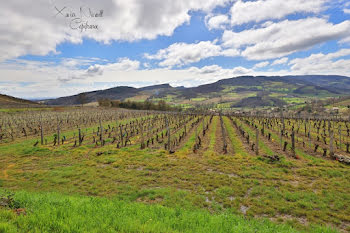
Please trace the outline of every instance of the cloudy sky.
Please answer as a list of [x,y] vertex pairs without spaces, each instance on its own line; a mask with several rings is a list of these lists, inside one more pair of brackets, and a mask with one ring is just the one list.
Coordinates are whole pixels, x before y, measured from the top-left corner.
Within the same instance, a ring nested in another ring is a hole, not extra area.
[[243,75],[327,74],[350,75],[350,2],[345,0],[172,0],[12,0],[2,2],[0,13],[0,93],[27,98],[36,98],[66,96],[81,92],[123,85],[138,87],[169,82],[173,86],[194,86],[222,79]]

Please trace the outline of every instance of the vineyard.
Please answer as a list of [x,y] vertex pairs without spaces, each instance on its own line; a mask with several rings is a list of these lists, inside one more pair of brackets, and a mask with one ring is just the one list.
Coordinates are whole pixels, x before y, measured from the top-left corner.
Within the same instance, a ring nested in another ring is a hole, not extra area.
[[286,224],[308,232],[345,232],[350,230],[350,182],[348,178],[350,174],[350,122],[343,119],[325,119],[309,117],[261,116],[205,112],[195,112],[191,113],[123,110],[92,108],[63,108],[52,111],[41,111],[6,113],[0,113],[0,186],[14,191],[24,189],[28,191],[52,191],[68,194],[116,197],[122,200],[156,204],[172,208],[179,207],[186,209],[206,209],[213,213],[227,212],[250,218],[266,218],[272,221]]
[[[75,147],[83,145],[105,146],[107,144],[115,144],[119,148],[139,144],[141,149],[149,148],[156,149],[163,148],[171,153],[184,148],[192,148],[193,153],[197,153],[202,146],[202,141],[205,137],[215,114],[209,114],[167,113],[147,111],[109,110],[102,110],[92,109],[88,110],[76,110],[53,112],[32,112],[31,114],[23,113],[1,115],[0,136],[0,143],[12,142],[21,138],[39,138],[33,146],[53,147],[66,144]],[[350,152],[350,123],[344,120],[288,118],[262,117],[258,116],[228,115],[223,116],[230,121],[239,134],[240,138],[247,147],[257,155],[267,156],[272,160],[272,156],[281,155],[296,158],[300,158],[299,154],[306,154],[317,157],[321,156],[326,159],[334,159],[343,163],[350,164],[350,160],[347,156]],[[220,112],[219,117],[220,125],[219,134],[221,149],[215,149],[218,154],[234,154],[233,144],[229,142],[226,126]],[[258,147],[262,147],[261,152]]]

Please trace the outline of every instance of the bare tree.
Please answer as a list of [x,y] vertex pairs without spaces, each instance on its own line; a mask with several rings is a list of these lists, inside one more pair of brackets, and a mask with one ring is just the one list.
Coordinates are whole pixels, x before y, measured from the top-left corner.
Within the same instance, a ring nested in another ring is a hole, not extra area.
[[86,93],[80,93],[77,97],[77,102],[82,105],[83,108],[83,105],[87,103],[88,101],[87,96],[86,98]]

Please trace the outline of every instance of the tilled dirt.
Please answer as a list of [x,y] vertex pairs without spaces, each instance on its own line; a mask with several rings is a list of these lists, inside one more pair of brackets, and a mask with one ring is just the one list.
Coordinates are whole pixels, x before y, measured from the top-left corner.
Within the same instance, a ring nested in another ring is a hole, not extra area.
[[[215,151],[219,154],[224,154],[223,148],[224,144],[222,128],[221,127],[220,120],[217,121],[216,138]],[[233,155],[234,153],[233,147],[231,142],[228,136],[226,131],[225,133],[225,137],[227,145],[227,155]],[[224,126],[225,128],[225,125]]]
[[174,148],[175,152],[176,151],[182,147],[184,146],[191,136],[195,129],[197,129],[200,125],[201,121],[191,129],[188,129],[187,127],[187,131],[186,135],[179,144],[179,145]]
[[236,127],[233,123],[231,119],[230,120],[232,127],[234,127],[236,132],[236,134],[239,140],[241,141],[245,151],[250,154],[252,154],[253,153],[250,147],[246,141],[246,140],[240,133],[238,127]]
[[278,155],[281,155],[287,157],[292,157],[292,153],[287,151],[283,151],[282,147],[281,149],[280,141],[276,142],[275,140],[273,143],[272,139],[273,140],[272,138],[270,142],[267,137],[268,133],[266,131],[264,137],[259,130],[259,140],[260,140],[265,144],[273,151]]
[[200,135],[202,140],[201,145],[201,146],[198,151],[198,153],[203,153],[208,150],[210,142],[210,136],[211,132],[213,129],[211,126],[212,123],[213,125],[213,122],[211,122],[208,128],[208,131],[207,129],[205,135],[203,138],[203,134],[201,131]]
[[[312,156],[325,159],[332,160],[329,156],[325,157],[322,156],[323,152],[321,152],[321,150],[323,151],[323,148],[327,148],[327,150],[329,153],[328,148],[329,150],[329,145],[324,145],[318,144],[320,145],[317,151],[318,152],[314,152],[314,147],[315,143],[312,139],[311,142],[312,146],[310,149],[309,144],[309,142],[307,137],[302,137],[301,139],[299,134],[295,144],[296,148],[299,149]],[[292,139],[284,137],[283,139],[288,141],[288,140],[290,141]],[[305,148],[303,145],[303,139],[305,143]],[[277,132],[273,130],[272,130],[275,134]],[[288,142],[289,144],[292,142]]]

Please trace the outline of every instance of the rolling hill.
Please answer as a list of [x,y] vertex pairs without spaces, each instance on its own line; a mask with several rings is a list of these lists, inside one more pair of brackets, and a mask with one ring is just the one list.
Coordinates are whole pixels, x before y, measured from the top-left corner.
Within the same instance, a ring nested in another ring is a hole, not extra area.
[[[350,78],[345,76],[317,75],[307,75],[303,76],[243,76],[220,80],[216,82],[189,88],[179,87],[173,87],[168,84],[164,84],[137,88],[124,86],[116,87],[104,90],[85,92],[86,102],[90,103],[105,98],[113,100],[134,101],[142,101],[146,100],[155,101],[164,100],[169,103],[187,107],[199,105],[229,107],[255,107],[274,106],[284,104],[302,104],[311,98],[324,99],[330,97],[336,97],[346,95],[350,92]],[[74,95],[43,101],[49,105],[71,105],[80,104],[78,95]],[[257,97],[264,92],[264,98]]]
[[38,103],[31,101],[14,97],[2,94],[0,94],[0,107],[4,108],[7,107],[36,107],[40,106]]

